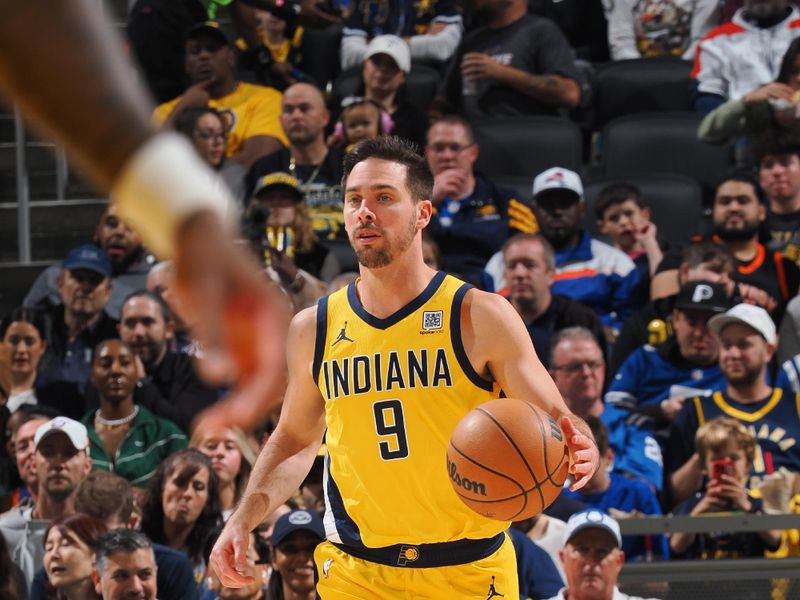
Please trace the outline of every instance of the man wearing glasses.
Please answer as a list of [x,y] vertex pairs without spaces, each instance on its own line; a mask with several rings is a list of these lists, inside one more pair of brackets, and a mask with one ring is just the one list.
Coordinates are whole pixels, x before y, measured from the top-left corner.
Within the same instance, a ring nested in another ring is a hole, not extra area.
[[428,227],[440,248],[444,269],[484,289],[488,287],[483,274],[485,264],[494,253],[500,250],[504,241],[516,233],[530,233],[539,230],[531,209],[516,197],[514,192],[496,186],[472,168],[480,153],[471,126],[459,116],[447,116],[433,124],[428,130],[425,157],[434,176],[432,200],[435,212]]
[[573,326],[556,331],[552,337],[549,356],[549,372],[567,405],[574,413],[582,417],[592,416],[599,417],[604,410],[603,394],[606,371],[606,363],[595,333],[584,327]]

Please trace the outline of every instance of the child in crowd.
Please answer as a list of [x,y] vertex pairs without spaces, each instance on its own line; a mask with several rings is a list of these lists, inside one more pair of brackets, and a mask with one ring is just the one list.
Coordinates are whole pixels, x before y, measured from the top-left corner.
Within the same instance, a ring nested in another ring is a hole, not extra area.
[[[696,448],[707,480],[695,496],[678,505],[672,513],[676,515],[696,515],[707,513],[730,511],[752,513],[762,512],[762,501],[752,496],[745,485],[751,473],[757,445],[757,441],[741,422],[729,417],[718,417],[707,422],[698,429],[695,439]],[[758,532],[726,533],[710,533],[700,534],[677,532],[670,535],[670,550],[681,558],[691,559],[742,558],[763,556],[766,550],[775,551],[781,542],[781,530],[767,530]]]
[[613,183],[603,188],[598,197],[595,210],[599,232],[610,238],[613,246],[625,252],[634,262],[639,273],[639,282],[638,291],[641,295],[642,302],[646,302],[649,298],[650,278],[655,272],[663,257],[662,249],[656,237],[657,229],[655,225],[650,219],[650,210],[642,200],[640,191],[636,186],[626,183]]
[[[614,515],[618,518],[649,515],[661,515],[662,511],[655,493],[649,485],[644,481],[613,472],[614,453],[609,443],[607,429],[601,420],[597,417],[589,415],[585,419],[595,437],[600,457],[600,463],[597,471],[587,485],[577,492],[573,492],[565,487],[562,494]],[[667,539],[662,535],[648,536],[623,536],[622,546],[627,561],[636,561],[668,558]]]
[[371,139],[391,133],[394,125],[390,115],[376,102],[362,97],[347,97],[342,102],[342,111],[331,140],[334,145],[343,145],[348,152],[354,144],[366,139]]

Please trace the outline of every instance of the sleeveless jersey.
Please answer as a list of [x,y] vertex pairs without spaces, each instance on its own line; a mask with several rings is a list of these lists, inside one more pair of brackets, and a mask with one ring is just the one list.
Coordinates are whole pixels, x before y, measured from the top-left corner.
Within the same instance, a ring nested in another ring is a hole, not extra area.
[[325,461],[325,523],[328,540],[355,548],[378,548],[400,544],[423,544],[487,538],[506,530],[508,524],[483,517],[463,504],[452,488],[447,471],[446,450],[451,434],[462,417],[471,409],[497,396],[493,383],[480,376],[470,365],[460,337],[462,300],[470,286],[440,271],[418,297],[387,318],[378,318],[367,312],[358,299],[355,282],[323,299],[318,303],[314,376],[325,401],[327,454]]

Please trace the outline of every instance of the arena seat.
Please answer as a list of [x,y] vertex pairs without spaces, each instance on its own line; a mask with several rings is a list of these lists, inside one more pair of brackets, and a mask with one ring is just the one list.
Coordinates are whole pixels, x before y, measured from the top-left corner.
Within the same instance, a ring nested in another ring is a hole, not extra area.
[[728,171],[731,164],[731,150],[729,146],[712,146],[699,141],[696,131],[704,115],[688,112],[642,113],[618,118],[606,125],[603,131],[601,146],[602,174],[607,177],[615,177],[657,173],[680,175],[694,178],[704,187],[707,194]]
[[690,77],[692,63],[678,58],[670,57],[654,57],[610,62],[597,69],[594,80],[594,128],[599,129],[614,119],[623,116],[642,112],[685,111],[691,110]]
[[555,117],[498,117],[473,123],[476,138],[480,146],[480,153],[477,161],[476,168],[491,177],[506,176],[528,176],[532,182],[535,175],[553,166],[559,166],[581,172],[582,140],[580,128],[571,121]]
[[[427,65],[412,62],[412,68],[406,79],[406,98],[408,102],[422,112],[427,113],[440,82],[440,76],[437,70]],[[330,104],[334,118],[338,114],[342,99],[357,94],[361,79],[361,66],[344,70],[337,78],[334,84]]]
[[633,184],[641,191],[643,201],[651,209],[651,219],[656,225],[659,238],[673,245],[680,245],[687,242],[691,236],[700,231],[703,214],[702,199],[702,189],[695,179],[679,175],[657,174],[642,174],[634,176],[605,178],[593,181],[585,186],[586,213],[582,226],[593,235],[600,236],[597,227],[595,212],[595,205],[600,192],[607,184],[622,182]]

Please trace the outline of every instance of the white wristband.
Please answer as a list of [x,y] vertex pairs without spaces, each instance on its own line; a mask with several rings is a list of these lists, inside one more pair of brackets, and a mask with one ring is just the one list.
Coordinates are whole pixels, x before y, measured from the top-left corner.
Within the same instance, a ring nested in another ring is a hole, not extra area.
[[111,197],[116,204],[123,219],[141,235],[146,246],[162,260],[174,255],[177,229],[184,220],[197,212],[206,210],[217,214],[225,227],[233,229],[235,222],[235,202],[225,183],[202,161],[188,140],[180,134],[165,132],[156,135],[142,146],[129,160],[114,184]]

